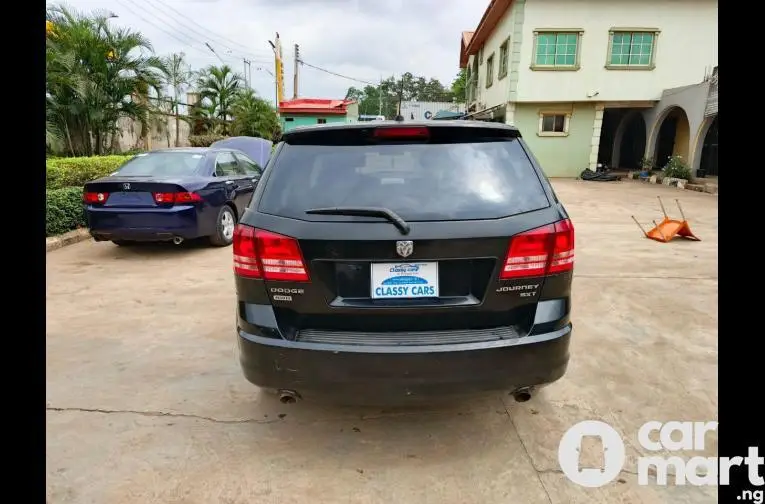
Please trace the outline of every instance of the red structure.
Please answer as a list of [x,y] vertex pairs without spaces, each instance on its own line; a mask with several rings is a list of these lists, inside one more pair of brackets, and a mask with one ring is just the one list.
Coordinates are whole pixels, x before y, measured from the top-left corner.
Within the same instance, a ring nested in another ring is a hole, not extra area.
[[298,114],[319,115],[346,115],[348,105],[355,102],[351,100],[316,99],[312,98],[299,98],[296,99],[279,102],[279,113],[290,115]]

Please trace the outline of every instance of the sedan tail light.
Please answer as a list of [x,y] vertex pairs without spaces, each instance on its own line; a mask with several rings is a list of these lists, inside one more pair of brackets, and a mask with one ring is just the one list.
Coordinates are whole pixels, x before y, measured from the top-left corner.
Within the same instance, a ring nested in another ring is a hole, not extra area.
[[179,204],[201,202],[202,198],[198,193],[190,192],[158,192],[153,194],[154,199],[157,204]]
[[83,194],[83,201],[88,204],[101,204],[105,203],[108,199],[110,193],[104,192],[89,192],[85,191]]

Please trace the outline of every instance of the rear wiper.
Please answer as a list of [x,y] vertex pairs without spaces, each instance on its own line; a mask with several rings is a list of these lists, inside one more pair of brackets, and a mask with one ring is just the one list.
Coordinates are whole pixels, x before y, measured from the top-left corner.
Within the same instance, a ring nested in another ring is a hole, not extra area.
[[389,209],[381,207],[330,207],[324,208],[308,209],[305,214],[328,215],[332,215],[381,217],[385,218],[395,225],[404,236],[410,232],[410,227],[408,223],[393,211]]

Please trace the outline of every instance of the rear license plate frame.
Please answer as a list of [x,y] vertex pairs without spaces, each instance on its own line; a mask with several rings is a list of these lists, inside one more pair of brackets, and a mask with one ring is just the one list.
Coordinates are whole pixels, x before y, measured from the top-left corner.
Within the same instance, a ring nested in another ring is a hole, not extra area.
[[438,298],[440,293],[439,274],[439,263],[435,261],[419,261],[415,262],[399,262],[371,263],[370,268],[370,296],[373,300],[388,299],[398,300],[432,298]]

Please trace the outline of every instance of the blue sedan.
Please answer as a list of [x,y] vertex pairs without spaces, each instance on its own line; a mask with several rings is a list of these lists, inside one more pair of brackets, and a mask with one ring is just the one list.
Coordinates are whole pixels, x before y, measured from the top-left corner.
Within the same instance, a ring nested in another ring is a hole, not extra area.
[[178,245],[187,239],[207,237],[214,246],[227,246],[232,243],[235,225],[249,203],[262,172],[262,167],[242,150],[228,146],[214,146],[206,148],[186,148],[164,149],[140,154],[125,163],[114,174],[86,183],[83,196],[90,232],[96,241],[111,241],[119,245],[142,241],[171,241]]

